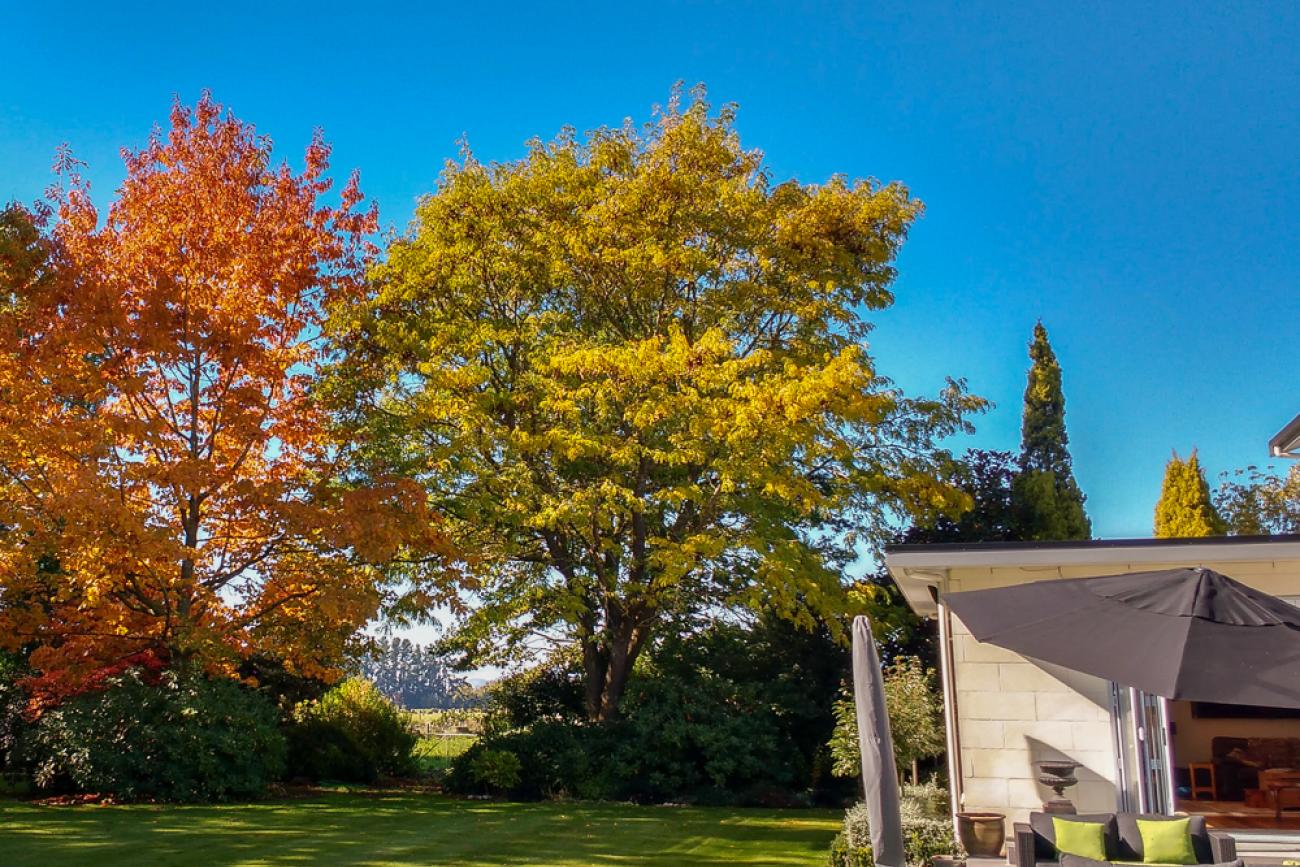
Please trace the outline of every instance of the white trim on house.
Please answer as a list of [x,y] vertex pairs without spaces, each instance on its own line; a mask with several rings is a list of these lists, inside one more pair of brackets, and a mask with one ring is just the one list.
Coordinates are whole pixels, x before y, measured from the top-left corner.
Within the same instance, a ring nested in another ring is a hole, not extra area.
[[1075,543],[1011,543],[911,545],[886,548],[886,566],[912,609],[922,617],[935,617],[938,612],[937,596],[947,591],[947,580],[954,568],[1017,568],[1026,570],[1024,582],[1063,576],[1062,569],[1082,566],[1121,571],[1136,571],[1171,564],[1190,566],[1206,563],[1243,562],[1270,562],[1280,560],[1300,560],[1300,536],[1275,536],[1267,537],[1223,537],[1210,540],[1170,539],[1099,540]]

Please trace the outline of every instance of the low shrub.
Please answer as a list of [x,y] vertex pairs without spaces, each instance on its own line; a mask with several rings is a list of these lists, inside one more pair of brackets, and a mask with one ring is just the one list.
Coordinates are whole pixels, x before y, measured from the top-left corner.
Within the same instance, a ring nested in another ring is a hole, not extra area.
[[[940,815],[920,815],[924,810],[933,806],[933,795],[928,786],[907,787],[921,792],[905,792],[902,804],[904,848],[906,863],[911,867],[928,867],[934,857],[942,855],[960,855],[960,846],[955,837],[951,818],[945,812]],[[829,864],[833,867],[869,867],[873,864],[867,806],[858,804],[846,811],[842,830],[832,845]]]
[[309,718],[295,721],[286,727],[288,778],[292,780],[328,781],[366,783],[374,782],[378,775],[375,764],[348,732],[333,722]]
[[509,785],[501,786],[498,793],[525,800],[562,797],[602,800],[619,797],[613,782],[610,765],[616,758],[610,753],[614,744],[602,727],[581,725],[565,721],[538,723],[526,730],[486,736],[453,760],[446,782],[448,790],[464,794],[481,794],[483,785],[476,775],[481,756],[487,753],[507,753],[515,757],[519,768]]
[[[505,750],[520,758],[519,782],[507,794],[520,800],[558,797],[645,802],[681,801],[714,805],[748,804],[770,806],[807,802],[800,764],[782,730],[782,722],[756,684],[676,672],[671,675],[652,670],[632,681],[624,698],[619,719],[594,724],[576,715],[567,679],[555,673],[531,673],[524,687],[514,684],[500,688],[505,698],[492,708],[482,740],[454,763],[445,783],[450,790],[466,794],[478,793],[478,785],[468,770],[479,750]],[[541,715],[524,723],[529,712]]]
[[416,769],[412,753],[418,738],[410,729],[401,711],[370,682],[360,678],[351,678],[330,689],[318,700],[299,705],[289,739],[294,748],[290,766],[290,774],[319,780],[370,781],[377,775],[406,776],[414,774]]
[[870,848],[856,848],[850,846],[844,833],[842,832],[837,834],[832,843],[828,860],[828,867],[875,867]]
[[[695,624],[657,636],[638,659],[614,721],[590,722],[585,705],[582,661],[575,652],[559,652],[538,667],[502,679],[489,687],[479,748],[514,752],[521,762],[520,781],[510,796],[520,798],[562,797],[730,805],[778,806],[815,803],[843,806],[853,800],[854,781],[832,777],[828,740],[835,724],[830,707],[848,661],[846,651],[825,627],[809,632],[768,613],[749,625],[729,623]],[[468,756],[455,760],[445,782],[449,789],[467,794],[475,792]]]
[[33,767],[36,783],[45,790],[70,790],[109,795],[124,800],[207,801],[256,796],[283,773],[285,746],[273,704],[232,680],[208,678],[196,673],[164,672],[156,678],[146,676],[137,668],[105,680],[102,689],[77,695],[46,711],[24,739],[22,751]]
[[486,749],[477,753],[468,763],[468,773],[475,783],[480,786],[489,794],[499,794],[510,790],[518,786],[520,778],[521,762],[515,754],[504,750]]
[[901,789],[901,811],[904,818],[929,818],[942,819],[950,816],[950,801],[948,789],[934,778],[924,783],[903,785]]
[[964,854],[960,844],[955,837],[952,819],[946,816],[942,818],[914,819],[903,822],[904,840],[904,848],[908,864],[914,867],[927,867],[936,856],[951,855],[960,857]]

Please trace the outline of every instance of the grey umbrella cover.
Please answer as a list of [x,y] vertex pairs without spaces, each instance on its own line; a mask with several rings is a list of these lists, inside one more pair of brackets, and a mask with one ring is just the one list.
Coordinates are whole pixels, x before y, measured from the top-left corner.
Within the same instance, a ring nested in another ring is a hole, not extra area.
[[1292,708],[1300,708],[1300,609],[1211,570],[1178,569],[1091,578],[1048,580],[1008,587],[945,594],[943,602],[968,627],[975,638],[1029,657],[1084,672],[1171,699]]
[[868,618],[858,615],[853,621],[852,640],[853,683],[862,765],[865,802],[867,808],[874,864],[884,867],[906,867],[900,809],[900,792],[883,686],[883,677],[876,647]]

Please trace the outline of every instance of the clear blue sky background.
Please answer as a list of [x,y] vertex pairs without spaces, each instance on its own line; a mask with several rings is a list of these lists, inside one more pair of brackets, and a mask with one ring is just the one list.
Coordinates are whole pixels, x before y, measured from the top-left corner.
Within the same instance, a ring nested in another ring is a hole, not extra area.
[[0,198],[34,199],[44,187],[55,146],[70,142],[103,199],[122,177],[118,147],[140,145],[167,113],[173,93],[192,103],[204,87],[275,140],[279,154],[297,161],[315,125],[335,144],[336,168],[361,168],[364,189],[379,200],[385,222],[402,226],[464,133],[482,159],[517,158],[528,137],[646,118],[676,80],[707,83],[715,101],[737,101],[743,141],[766,151],[775,176],[818,182],[833,173],[903,180],[929,207],[901,256],[897,307],[882,315],[872,344],[884,371],[910,390],[935,391],[945,375],[960,375],[998,407],[979,422],[977,445],[1016,448],[1028,333],[1043,318],[1063,363],[1072,451],[1098,535],[1146,536],[1169,449],[1197,446],[1212,472],[1265,461],[1265,441],[1300,408],[1295,367],[1300,177],[1300,3],[954,3],[518,4],[315,3],[278,11],[255,4],[169,4],[128,12],[125,4],[2,3],[6,69],[0,77]]

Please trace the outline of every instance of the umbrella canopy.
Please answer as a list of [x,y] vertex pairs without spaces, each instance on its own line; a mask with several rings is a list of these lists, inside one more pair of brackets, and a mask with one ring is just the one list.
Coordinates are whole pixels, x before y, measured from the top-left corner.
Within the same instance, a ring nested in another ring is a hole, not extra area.
[[1300,707],[1300,609],[1213,571],[1199,568],[1147,572],[1092,578],[1043,581],[1005,588],[946,594],[943,600],[978,639],[1030,657],[1094,675],[1171,699],[1294,708]]
[[882,672],[869,620],[862,615],[853,620],[852,641],[853,684],[861,755],[865,796],[874,863],[883,867],[904,867],[905,861],[901,820],[899,785],[884,695]]

